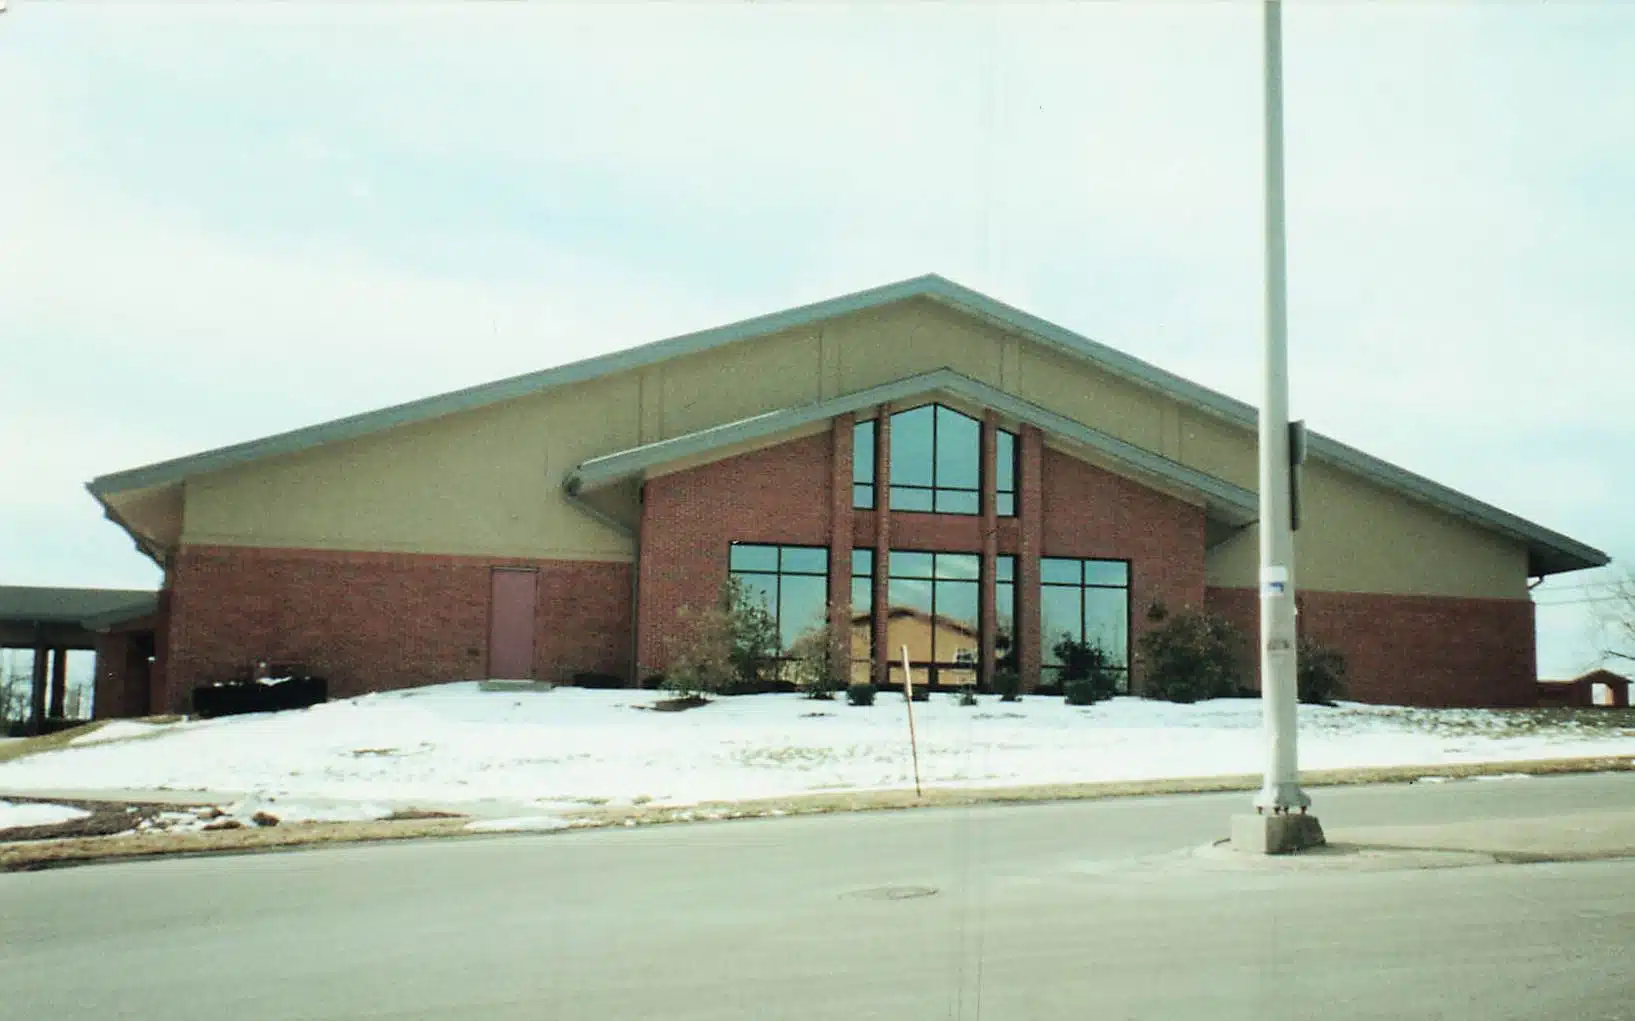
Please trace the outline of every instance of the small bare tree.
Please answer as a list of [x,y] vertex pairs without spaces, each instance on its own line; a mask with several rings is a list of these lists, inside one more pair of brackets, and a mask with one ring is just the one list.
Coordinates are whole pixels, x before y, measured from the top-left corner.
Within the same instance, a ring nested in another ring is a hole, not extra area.
[[1630,574],[1614,584],[1614,594],[1609,604],[1611,608],[1604,622],[1605,647],[1603,651],[1606,657],[1635,663],[1635,574]]
[[4,724],[25,721],[29,716],[32,697],[32,679],[30,674],[18,670],[8,662],[0,673],[0,731],[4,730]]
[[808,628],[797,637],[789,649],[792,679],[808,697],[817,700],[827,700],[842,687],[842,672],[848,663],[841,653],[847,648],[840,644],[831,628],[826,623]]

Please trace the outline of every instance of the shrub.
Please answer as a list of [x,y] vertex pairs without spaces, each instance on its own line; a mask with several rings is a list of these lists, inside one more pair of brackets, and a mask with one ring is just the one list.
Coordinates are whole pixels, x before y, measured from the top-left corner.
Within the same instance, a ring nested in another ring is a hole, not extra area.
[[778,651],[777,624],[765,607],[752,598],[741,580],[730,577],[715,605],[696,613],[684,606],[678,616],[689,625],[687,642],[664,675],[663,686],[680,697],[701,697],[737,690],[754,690],[768,682],[768,666],[774,662]]
[[847,699],[849,704],[855,706],[870,706],[874,703],[875,695],[875,687],[871,684],[863,683],[848,685],[847,692]]
[[680,653],[675,656],[662,677],[662,687],[680,698],[701,697],[724,692],[736,677],[731,656],[732,648],[730,616],[722,607],[712,607],[696,612],[684,606],[677,616],[687,627],[687,639]]
[[1097,689],[1095,683],[1088,679],[1065,680],[1062,686],[1066,704],[1074,706],[1091,706],[1097,701]]
[[1052,650],[1061,666],[1060,675],[1063,691],[1071,705],[1086,705],[1111,697],[1117,693],[1119,674],[1109,653],[1097,644],[1077,640],[1068,634],[1063,634]]
[[1299,701],[1303,703],[1333,706],[1337,698],[1344,694],[1347,665],[1344,655],[1337,650],[1301,636],[1298,645],[1297,688]]
[[995,690],[999,693],[1001,702],[1015,702],[1020,700],[1021,687],[1019,671],[1011,667],[1001,667],[995,671],[993,682]]
[[1241,667],[1238,651],[1244,642],[1241,634],[1223,618],[1192,609],[1171,614],[1156,605],[1148,617],[1158,625],[1142,635],[1138,643],[1144,670],[1143,694],[1147,697],[1181,703],[1230,696],[1241,688]]
[[825,626],[811,628],[801,634],[790,647],[792,681],[797,688],[805,692],[808,697],[817,700],[828,700],[842,687],[837,668],[845,664],[837,662],[836,649],[830,629]]
[[971,688],[967,687],[961,689],[956,700],[961,707],[972,707],[978,705],[975,691]]

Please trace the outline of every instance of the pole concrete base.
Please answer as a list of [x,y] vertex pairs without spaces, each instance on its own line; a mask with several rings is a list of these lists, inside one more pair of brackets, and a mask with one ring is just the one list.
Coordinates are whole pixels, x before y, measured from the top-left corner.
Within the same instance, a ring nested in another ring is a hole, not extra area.
[[1256,854],[1286,854],[1324,845],[1326,841],[1317,817],[1309,814],[1268,814],[1235,814],[1231,820],[1231,845],[1234,850]]

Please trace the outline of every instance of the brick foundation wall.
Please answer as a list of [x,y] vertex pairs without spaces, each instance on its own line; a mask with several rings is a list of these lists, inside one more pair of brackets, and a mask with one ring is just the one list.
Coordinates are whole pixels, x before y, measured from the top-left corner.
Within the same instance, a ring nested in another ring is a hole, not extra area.
[[1132,691],[1140,692],[1141,666],[1137,653],[1137,640],[1150,626],[1145,611],[1155,601],[1161,601],[1171,610],[1205,605],[1204,510],[1047,447],[1043,452],[1043,489],[1042,556],[1130,560],[1130,642]]
[[822,546],[831,545],[831,432],[826,432],[651,479],[645,483],[642,508],[638,642],[639,673],[644,678],[663,669],[685,641],[686,629],[680,618],[682,607],[698,607],[714,601],[728,575],[728,545],[734,541]]
[[[1349,665],[1347,698],[1365,702],[1433,707],[1532,706],[1537,700],[1534,605],[1530,600],[1517,600],[1309,591],[1297,593],[1300,634],[1342,651]],[[1206,607],[1230,620],[1246,633],[1246,682],[1258,689],[1258,672],[1253,658],[1254,636],[1258,635],[1258,597],[1252,588],[1209,588]]]
[[488,644],[490,569],[499,566],[538,570],[535,676],[554,680],[582,670],[623,675],[628,670],[630,565],[624,563],[235,547],[192,547],[177,554],[170,576],[166,679],[154,710],[184,711],[196,684],[238,676],[255,660],[297,662],[329,680],[331,697],[485,676]]

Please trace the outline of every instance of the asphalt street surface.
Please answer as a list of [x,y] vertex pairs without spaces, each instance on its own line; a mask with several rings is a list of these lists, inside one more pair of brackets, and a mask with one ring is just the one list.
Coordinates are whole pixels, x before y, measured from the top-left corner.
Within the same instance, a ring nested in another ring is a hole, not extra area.
[[[1456,856],[1244,862],[1211,847],[1250,795],[1229,794],[829,816],[326,848],[294,852],[108,864],[0,876],[0,1018],[308,1019],[312,1018],[747,1019],[1306,1019],[1310,1018],[1635,1019],[1635,860],[1476,865]],[[1315,790],[1316,809],[1327,830],[1635,810],[1635,774]]]

